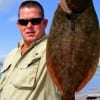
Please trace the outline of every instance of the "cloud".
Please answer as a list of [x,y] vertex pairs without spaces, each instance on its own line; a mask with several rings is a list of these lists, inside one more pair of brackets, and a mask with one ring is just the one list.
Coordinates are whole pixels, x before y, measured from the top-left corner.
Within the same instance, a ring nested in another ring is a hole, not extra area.
[[4,11],[8,9],[10,9],[8,8],[14,4],[14,3],[19,2],[26,1],[24,0],[0,0],[0,11]]
[[18,18],[16,17],[18,16],[13,16],[8,19],[10,22],[16,22]]

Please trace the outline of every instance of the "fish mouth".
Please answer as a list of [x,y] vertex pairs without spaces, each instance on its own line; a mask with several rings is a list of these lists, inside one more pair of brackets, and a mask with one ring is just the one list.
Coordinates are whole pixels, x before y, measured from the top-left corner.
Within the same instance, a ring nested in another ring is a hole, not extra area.
[[80,13],[84,11],[91,3],[92,5],[92,0],[60,0],[61,9],[62,7],[64,11],[68,13]]
[[73,11],[69,8],[66,0],[60,0],[60,5],[64,12],[68,13],[69,14],[73,13],[71,12]]

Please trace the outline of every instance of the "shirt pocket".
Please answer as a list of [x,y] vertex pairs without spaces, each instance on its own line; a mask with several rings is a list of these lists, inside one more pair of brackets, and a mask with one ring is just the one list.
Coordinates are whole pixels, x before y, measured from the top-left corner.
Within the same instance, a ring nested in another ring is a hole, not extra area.
[[0,92],[2,90],[6,82],[8,74],[8,71],[11,65],[12,64],[10,64],[5,66],[1,69],[0,76]]
[[36,86],[37,82],[36,81],[36,77],[38,70],[38,66],[40,61],[40,57],[35,57],[35,58],[25,64],[24,63],[22,67],[18,67],[16,68],[13,76],[12,75],[11,85],[12,83],[14,87],[20,89],[25,89],[23,90],[27,89],[26,90],[34,89]]
[[7,65],[3,66],[3,68],[1,68],[0,74],[5,73],[7,71],[8,71],[12,64]]
[[8,76],[8,72],[12,64],[8,64],[10,65],[6,65],[1,69],[0,76],[0,81],[2,84],[3,80],[4,82],[7,76]]

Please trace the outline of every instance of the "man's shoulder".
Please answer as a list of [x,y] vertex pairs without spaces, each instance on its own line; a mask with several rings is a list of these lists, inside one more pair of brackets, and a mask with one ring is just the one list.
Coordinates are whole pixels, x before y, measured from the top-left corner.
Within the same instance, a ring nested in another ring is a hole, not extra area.
[[18,48],[15,48],[11,50],[6,57],[3,63],[3,65],[2,69],[0,73],[4,72],[6,70],[10,67],[12,59],[14,59],[15,56],[14,56],[17,51]]

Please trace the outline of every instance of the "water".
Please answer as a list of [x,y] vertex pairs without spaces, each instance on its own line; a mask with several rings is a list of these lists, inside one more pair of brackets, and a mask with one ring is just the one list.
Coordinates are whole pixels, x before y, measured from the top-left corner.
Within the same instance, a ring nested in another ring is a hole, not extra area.
[[99,58],[98,67],[94,75],[90,81],[88,83],[80,92],[81,93],[85,93],[91,91],[100,91],[100,60]]
[[82,91],[85,91],[88,90],[86,91],[91,90],[100,90],[100,69],[99,67],[93,77],[89,82],[83,89]]
[[2,65],[1,67],[0,65],[0,73],[1,71]]
[[[90,81],[88,83],[80,92],[76,93],[75,100],[88,100],[85,98],[90,97],[98,97],[98,100],[100,100],[99,96],[100,98],[100,67],[98,67],[98,68],[94,75]],[[92,100],[97,100],[95,99],[91,99]],[[89,99],[89,100],[90,100],[90,99]]]

